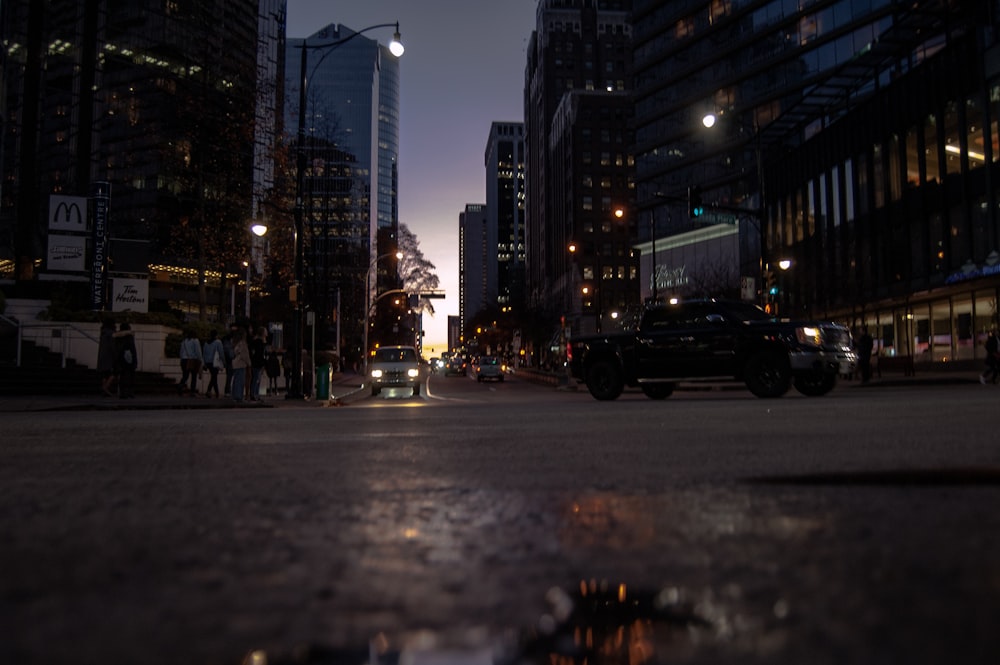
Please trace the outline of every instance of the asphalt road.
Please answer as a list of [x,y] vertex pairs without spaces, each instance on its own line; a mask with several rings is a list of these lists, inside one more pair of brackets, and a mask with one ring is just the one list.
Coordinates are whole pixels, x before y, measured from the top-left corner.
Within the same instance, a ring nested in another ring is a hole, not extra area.
[[1000,659],[1000,438],[996,435],[1000,388],[978,385],[838,390],[826,397],[759,400],[741,390],[679,393],[659,403],[632,392],[611,403],[514,380],[487,384],[435,375],[419,397],[359,399],[341,408],[1,413],[0,481],[0,663],[43,664],[431,663],[551,663],[592,648],[588,663],[997,663]]

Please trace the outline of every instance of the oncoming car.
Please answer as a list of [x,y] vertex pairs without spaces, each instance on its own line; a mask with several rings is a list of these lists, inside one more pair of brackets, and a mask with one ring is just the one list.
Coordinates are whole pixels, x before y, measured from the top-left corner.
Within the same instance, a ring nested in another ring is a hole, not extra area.
[[412,395],[419,395],[420,387],[420,369],[419,358],[414,347],[408,346],[391,346],[377,349],[372,360],[369,375],[371,382],[371,394],[374,396],[379,394],[383,388],[412,388]]

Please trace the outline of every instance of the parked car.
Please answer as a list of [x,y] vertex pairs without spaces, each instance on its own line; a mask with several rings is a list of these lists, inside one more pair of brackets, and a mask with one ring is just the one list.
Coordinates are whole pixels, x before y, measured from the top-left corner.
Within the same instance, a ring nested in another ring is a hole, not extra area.
[[475,362],[473,366],[474,373],[478,382],[481,382],[488,379],[503,382],[505,369],[499,358],[492,356],[481,356]]
[[618,397],[626,386],[638,386],[650,399],[664,399],[671,394],[677,381],[708,380],[741,380],[757,397],[772,398],[785,394],[792,385],[805,396],[825,395],[834,387],[839,375],[852,373],[858,363],[850,331],[845,325],[829,322],[778,319],[749,303],[708,300],[696,300],[667,305],[663,304],[647,306],[627,317],[618,332],[572,339],[567,351],[572,376],[584,384],[597,400],[612,400]]
[[374,354],[369,372],[371,381],[371,395],[378,395],[383,388],[412,388],[412,395],[419,395],[420,389],[420,366],[419,357],[414,347],[410,346],[392,346],[379,348]]

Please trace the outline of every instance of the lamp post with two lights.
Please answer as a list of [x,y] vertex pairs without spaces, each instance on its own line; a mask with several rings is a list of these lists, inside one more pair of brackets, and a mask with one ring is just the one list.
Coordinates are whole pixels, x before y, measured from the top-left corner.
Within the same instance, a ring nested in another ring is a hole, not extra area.
[[[739,214],[748,214],[757,232],[759,247],[759,262],[757,278],[760,297],[758,304],[765,305],[768,298],[766,293],[768,272],[768,263],[765,230],[766,201],[765,178],[763,168],[763,154],[761,139],[760,127],[756,121],[751,124],[737,121],[741,131],[751,131],[752,135],[759,203],[755,209],[739,208],[727,208],[732,212]],[[702,123],[705,128],[713,129],[723,114],[709,113],[703,116]]]
[[286,399],[303,399],[302,382],[302,357],[303,336],[301,290],[304,279],[303,254],[304,222],[304,177],[306,166],[305,141],[306,106],[308,81],[307,54],[309,49],[326,51],[317,63],[316,68],[334,50],[366,32],[380,28],[395,27],[395,32],[389,46],[390,52],[397,58],[403,54],[404,48],[400,40],[399,23],[383,23],[369,26],[337,41],[320,44],[308,44],[305,38],[299,46],[301,50],[299,88],[299,100],[296,154],[296,192],[294,214],[294,282],[290,290],[290,299],[293,305],[292,336],[292,372]]

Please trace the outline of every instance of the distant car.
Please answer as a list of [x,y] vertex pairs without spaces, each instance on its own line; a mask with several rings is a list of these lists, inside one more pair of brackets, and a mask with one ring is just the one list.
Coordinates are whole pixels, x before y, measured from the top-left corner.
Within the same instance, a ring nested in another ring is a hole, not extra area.
[[411,387],[413,395],[419,395],[420,387],[420,366],[419,357],[414,347],[408,346],[392,346],[379,348],[374,355],[369,372],[369,376],[371,380],[371,394],[374,396],[379,394],[383,388],[402,388]]
[[473,368],[477,381],[481,382],[488,379],[497,380],[503,383],[505,369],[499,358],[492,356],[482,356],[474,363]]
[[446,376],[457,375],[465,376],[467,372],[467,368],[465,360],[463,357],[456,355],[448,359],[445,372]]

